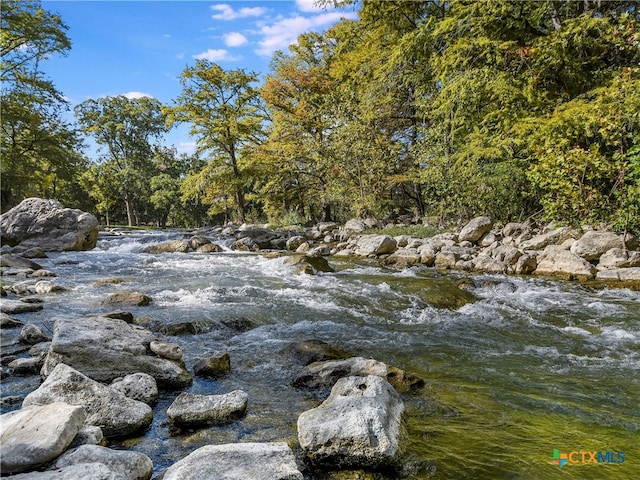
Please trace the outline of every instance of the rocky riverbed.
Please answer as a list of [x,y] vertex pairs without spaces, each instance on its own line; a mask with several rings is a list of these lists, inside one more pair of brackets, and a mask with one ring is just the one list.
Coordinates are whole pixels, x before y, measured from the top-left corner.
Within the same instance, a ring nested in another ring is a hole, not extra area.
[[[557,389],[578,388],[588,405],[606,406],[590,387],[563,386],[557,381],[574,368],[574,378],[597,378],[594,363],[606,358],[610,380],[620,393],[618,420],[610,419],[624,445],[636,431],[624,399],[638,386],[632,380],[640,362],[633,353],[640,340],[633,309],[636,261],[635,239],[596,230],[580,233],[564,227],[535,228],[524,223],[495,227],[482,217],[455,233],[422,238],[364,235],[362,220],[284,232],[253,226],[234,226],[161,234],[133,234],[126,230],[105,231],[92,253],[38,253],[21,247],[3,248],[2,351],[3,378],[2,471],[23,478],[217,478],[236,471],[234,478],[447,478],[471,474],[463,464],[448,466],[461,453],[449,449],[440,461],[437,440],[420,445],[424,429],[440,424],[443,439],[460,428],[457,418],[474,419],[470,405],[489,404],[488,398],[468,390],[470,402],[446,399],[445,391],[487,385],[510,401],[495,410],[483,410],[484,419],[506,414],[522,423],[532,406],[526,386],[513,398],[514,380],[498,384],[503,379],[536,375],[534,383],[553,372]],[[525,469],[488,460],[474,468],[477,479]],[[547,276],[598,283],[602,293],[589,293],[592,283],[548,283]],[[617,471],[619,478],[633,478],[630,469]],[[580,422],[591,423],[594,418],[579,413]],[[554,305],[561,297],[567,304],[566,310]],[[548,437],[539,448],[549,448],[554,441]],[[574,309],[591,312],[584,320]],[[501,448],[514,448],[501,436]],[[619,296],[606,285],[621,287]],[[495,434],[485,430],[485,443]]]

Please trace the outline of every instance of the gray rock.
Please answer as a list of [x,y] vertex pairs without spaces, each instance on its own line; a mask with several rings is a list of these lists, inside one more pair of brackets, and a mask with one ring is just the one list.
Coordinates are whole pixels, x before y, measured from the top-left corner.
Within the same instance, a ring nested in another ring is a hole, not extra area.
[[572,245],[570,251],[574,254],[583,258],[588,261],[597,260],[603,254],[613,248],[623,248],[623,236],[610,232],[588,231]]
[[376,468],[396,464],[400,447],[401,419],[405,407],[399,395],[389,383],[377,376],[366,377],[348,377],[340,379],[334,386],[329,397],[320,406],[301,414],[298,419],[298,437],[301,447],[312,464],[326,466],[336,469],[365,467]]
[[576,232],[572,229],[568,227],[562,227],[555,229],[550,232],[534,236],[530,239],[525,241],[520,244],[520,248],[524,250],[541,250],[550,245],[555,245],[560,244],[571,238],[576,237]]
[[187,253],[190,249],[189,243],[183,240],[174,240],[170,241],[148,246],[143,249],[143,253],[157,254],[166,253]]
[[143,373],[136,373],[125,376],[123,379],[113,382],[109,387],[121,393],[127,397],[147,404],[152,405],[156,403],[158,396],[158,390],[156,381],[153,376]]
[[331,360],[311,363],[303,368],[294,379],[292,385],[298,388],[316,389],[323,388],[330,388],[341,378],[349,376],[377,376],[386,380],[398,391],[402,393],[418,389],[424,386],[423,380],[398,368],[373,359],[366,359],[362,357],[352,357],[345,359]]
[[57,402],[46,405],[37,405],[8,413],[1,416],[0,429],[0,444],[2,445],[1,470],[3,474],[22,472],[34,469],[46,463],[60,455],[69,445],[80,429],[86,417],[86,412],[82,407]]
[[201,395],[182,392],[175,400],[167,410],[167,416],[169,421],[177,426],[183,427],[203,425],[220,425],[232,422],[243,416],[246,412],[248,400],[248,396],[244,391],[236,390],[227,394],[221,395]]
[[83,445],[73,450],[67,452],[58,458],[55,464],[57,468],[63,468],[75,465],[90,463],[100,463],[119,476],[117,477],[123,480],[147,480],[151,477],[153,470],[153,464],[149,457],[141,453],[133,451],[119,451],[96,445]]
[[39,303],[29,303],[17,300],[3,299],[0,303],[0,311],[9,315],[13,314],[17,314],[33,312],[38,311],[43,309],[43,305]]
[[224,353],[226,354],[201,359],[194,365],[194,372],[197,377],[218,378],[228,375],[230,372],[231,366],[229,353]]
[[356,246],[355,253],[362,256],[375,255],[380,255],[390,253],[396,250],[397,245],[395,240],[391,237],[387,235],[363,235],[356,240]]
[[[237,240],[243,240],[246,238],[250,239],[253,242],[247,245],[255,245],[259,248],[271,248],[271,242],[279,236],[276,232],[268,229],[256,228],[251,228],[239,231],[236,235]],[[253,250],[253,247],[249,248]]]
[[301,245],[306,242],[306,238],[303,236],[297,235],[289,238],[286,242],[286,247],[288,250],[295,251]]
[[70,466],[59,470],[39,472],[31,472],[12,476],[10,480],[124,480],[118,475],[103,464],[94,462]]
[[213,243],[207,243],[209,244],[202,245],[195,250],[199,253],[219,253],[223,251],[223,249],[220,245]]
[[640,267],[640,252],[625,250],[621,248],[612,248],[603,254],[600,258],[597,267],[599,269],[621,268]]
[[47,251],[86,250],[93,249],[97,243],[99,223],[94,215],[75,209],[64,208],[58,201],[36,198],[27,198],[17,206],[0,216],[0,228],[3,244],[15,245],[19,244],[27,248],[37,247]]
[[195,235],[188,240],[188,244],[191,249],[196,250],[206,245],[209,245],[213,242],[206,237],[199,235]]
[[303,480],[303,475],[297,468],[294,455],[290,447],[285,443],[240,443],[236,444],[210,445],[199,448],[167,469],[164,473],[163,480]]
[[537,267],[534,274],[538,275],[557,276],[568,279],[585,280],[595,278],[596,268],[584,259],[563,248],[562,246],[550,245],[537,257]]
[[493,223],[489,217],[481,216],[473,219],[465,225],[458,235],[458,242],[468,241],[474,243],[478,241],[481,237],[490,231],[493,226]]
[[305,254],[295,254],[285,260],[285,265],[305,266],[309,266],[313,269],[308,273],[325,272],[334,272],[334,269],[330,265],[326,258],[321,256],[317,256]]
[[0,312],[0,328],[5,329],[10,329],[14,328],[23,327],[25,324],[21,321],[13,318],[9,315],[3,312]]
[[172,343],[158,340],[154,340],[150,342],[150,350],[154,353],[160,357],[167,359],[174,360],[182,360],[182,352],[180,348],[177,344]]
[[242,251],[256,251],[260,250],[260,246],[250,237],[244,237],[233,242],[231,246],[230,245],[231,250]]
[[537,266],[537,258],[532,255],[524,254],[518,258],[514,270],[516,274],[522,275],[531,274],[536,270]]
[[45,294],[56,293],[65,291],[67,289],[48,280],[41,280],[35,284],[34,289],[37,294]]
[[111,295],[106,299],[101,302],[102,305],[115,305],[138,306],[148,306],[152,299],[152,298],[144,294],[137,292],[122,292],[120,293],[116,293]]
[[336,360],[351,357],[350,353],[346,350],[340,347],[335,346],[319,340],[306,340],[291,343],[281,351],[284,353],[293,356],[300,364],[305,366],[312,363],[330,360]]
[[122,320],[99,317],[85,317],[76,319],[60,319],[55,322],[52,343],[41,374],[46,377],[58,363],[65,363],[93,379],[103,382],[111,382],[117,378],[140,372],[151,375],[161,387],[180,388],[190,385],[192,378],[183,363],[147,354],[147,348],[156,337],[153,333],[139,326],[129,324]]
[[106,437],[124,436],[136,433],[145,429],[149,426],[152,420],[152,410],[147,404],[127,398],[123,394],[89,378],[65,364],[58,364],[48,377],[38,389],[28,395],[23,402],[23,406],[38,404],[42,405],[58,402],[62,402],[83,407],[87,414],[85,424],[99,426]]
[[74,438],[72,442],[69,446],[70,449],[78,447],[82,445],[98,445],[105,446],[106,442],[101,428],[96,426],[91,425],[89,426],[83,426]]
[[42,366],[44,362],[44,354],[38,357],[18,358],[10,362],[8,366],[12,369],[12,373],[15,375],[35,375],[39,373]]
[[602,270],[597,273],[597,279],[602,280],[607,280],[623,282],[640,282],[640,267],[630,267],[628,268],[621,268],[605,270]]
[[2,254],[0,257],[0,266],[5,267],[16,268],[21,269],[25,269],[37,271],[43,268],[39,264],[21,256],[12,254]]
[[30,345],[34,345],[38,343],[45,342],[50,340],[46,334],[37,326],[33,324],[26,324],[22,329],[19,335],[19,342]]
[[496,274],[505,273],[507,268],[506,264],[499,260],[486,256],[478,256],[473,263],[473,269],[478,272],[483,273],[491,273]]

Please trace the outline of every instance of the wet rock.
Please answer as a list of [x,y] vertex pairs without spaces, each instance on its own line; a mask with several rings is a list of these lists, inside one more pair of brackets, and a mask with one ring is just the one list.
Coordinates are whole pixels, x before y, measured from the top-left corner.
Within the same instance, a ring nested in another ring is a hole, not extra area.
[[198,247],[196,251],[199,253],[218,253],[223,252],[223,248],[219,245],[214,243],[209,243]]
[[306,242],[306,238],[300,235],[296,235],[291,237],[286,241],[286,248],[289,250],[293,251],[297,250],[300,246],[301,245]]
[[297,421],[299,442],[305,454],[312,464],[337,468],[377,468],[396,464],[400,445],[400,427],[404,405],[398,394],[389,383],[377,376],[366,377],[348,377],[340,379],[331,390],[331,395],[318,407],[301,414]]
[[23,407],[36,404],[43,405],[60,402],[83,407],[87,414],[85,424],[99,426],[106,437],[126,436],[142,431],[150,425],[152,420],[152,410],[147,404],[130,399],[119,392],[91,379],[63,363],[57,365],[40,387],[26,397],[23,403]]
[[21,256],[12,254],[2,254],[0,257],[0,266],[21,269],[26,269],[36,271],[42,268],[39,264]]
[[0,312],[0,328],[5,329],[9,329],[23,327],[25,324],[21,321],[13,318],[9,315],[3,312]]
[[259,249],[263,249],[270,248],[272,241],[279,237],[277,233],[273,231],[268,229],[256,228],[249,228],[251,229],[242,230],[235,234],[238,241],[242,241],[247,238],[251,240],[253,245],[257,245]]
[[397,245],[395,240],[391,237],[387,235],[363,235],[357,239],[355,251],[357,255],[365,256],[372,255],[379,255],[391,253],[396,249]]
[[147,246],[141,252],[151,254],[174,253],[187,253],[190,249],[189,243],[183,240],[175,240]]
[[293,380],[292,385],[298,388],[317,389],[330,388],[341,378],[349,376],[367,376],[372,375],[380,377],[391,383],[396,390],[402,393],[418,389],[424,387],[424,381],[414,375],[406,373],[402,370],[373,359],[366,359],[362,357],[353,357],[341,360],[332,360],[312,363],[304,367]]
[[238,317],[234,318],[227,318],[221,320],[221,324],[231,330],[235,333],[241,333],[249,331],[258,327],[257,323],[251,320],[244,317]]
[[334,272],[334,269],[330,265],[326,258],[320,256],[316,256],[305,254],[296,254],[288,258],[284,263],[288,265],[303,266],[309,265],[312,269],[311,273],[320,272]]
[[17,206],[0,216],[0,230],[2,234],[2,244],[19,245],[28,248],[37,247],[47,251],[88,250],[93,249],[97,243],[99,223],[94,215],[75,209],[64,208],[58,201],[36,198],[27,198]]
[[182,352],[180,348],[177,344],[166,342],[158,340],[154,340],[150,342],[150,350],[157,355],[162,358],[173,360],[182,360]]
[[482,236],[490,231],[493,226],[493,223],[489,217],[481,216],[473,219],[462,229],[458,235],[458,242],[468,241],[474,243],[478,241]]
[[210,332],[220,327],[218,323],[208,320],[199,320],[197,321],[182,322],[164,326],[159,329],[159,332],[164,335],[170,336],[189,335],[205,333]]
[[147,354],[147,347],[156,338],[152,332],[139,326],[129,324],[121,320],[98,317],[85,317],[76,319],[60,319],[55,322],[53,340],[41,373],[46,377],[58,363],[64,363],[78,370],[93,379],[104,382],[111,382],[116,378],[139,372],[148,374],[155,378],[159,386],[170,388],[181,388],[191,384],[191,376],[182,363]]
[[144,373],[136,373],[125,376],[123,379],[114,381],[109,387],[121,393],[127,397],[147,404],[152,405],[156,403],[158,396],[158,390],[156,381],[152,376]]
[[195,235],[188,240],[188,244],[191,249],[196,250],[206,245],[209,245],[213,242],[206,237],[199,235]]
[[36,405],[2,415],[0,423],[0,444],[2,445],[1,470],[3,474],[22,472],[34,469],[46,463],[60,455],[69,445],[80,429],[86,417],[86,413],[83,408],[63,403],[56,402],[45,405]]
[[18,358],[9,363],[9,367],[14,375],[36,375],[39,373],[42,366],[44,362],[44,354],[38,357]]
[[38,343],[50,341],[49,337],[37,326],[33,324],[26,324],[22,329],[19,335],[19,342],[30,345],[34,345]]
[[231,250],[240,251],[256,251],[260,250],[260,246],[250,237],[244,237],[232,243],[231,247],[230,245]]
[[303,475],[297,468],[294,455],[290,447],[285,443],[240,443],[236,444],[210,445],[199,448],[164,471],[163,480],[194,480],[211,479],[240,480],[303,480]]
[[121,480],[147,480],[151,477],[153,470],[153,464],[149,457],[141,453],[132,451],[120,451],[111,449],[97,445],[83,445],[75,449],[64,454],[56,460],[55,465],[58,469],[76,465],[91,463],[99,463],[104,465],[118,476]]
[[141,306],[148,306],[152,299],[152,298],[148,296],[138,292],[123,292],[110,295],[109,297],[101,302],[102,305],[114,305]]
[[53,277],[57,277],[57,274],[49,270],[44,269],[40,269],[35,271],[31,274],[31,277],[36,278]]
[[229,374],[231,368],[230,361],[230,357],[228,353],[225,354],[201,359],[194,365],[194,372],[196,376],[210,378],[220,378]]
[[341,347],[335,346],[319,340],[305,340],[291,343],[281,351],[284,353],[293,356],[298,363],[305,366],[315,362],[343,359],[347,358],[351,356],[349,352]]
[[186,427],[202,425],[220,425],[229,423],[243,416],[246,411],[248,400],[248,396],[244,391],[236,390],[227,394],[221,395],[201,395],[182,392],[175,400],[167,410],[167,418],[173,424],[179,427]]
[[65,288],[50,281],[46,280],[41,280],[35,284],[34,289],[36,293],[41,295],[62,292],[67,290]]
[[110,312],[103,315],[102,316],[106,318],[117,319],[125,321],[127,323],[132,324],[134,321],[134,317],[132,313],[131,312],[123,311],[113,311],[115,312]]
[[0,311],[9,315],[16,314],[26,313],[38,311],[43,309],[43,305],[39,303],[31,303],[25,302],[21,300],[17,300],[3,299],[0,303]]
[[16,475],[11,477],[12,480],[103,480],[124,480],[119,475],[112,471],[106,466],[100,463],[95,462],[93,463],[86,463],[70,466],[59,470],[39,472],[32,472]]
[[560,246],[550,245],[537,257],[537,267],[534,274],[538,275],[557,276],[568,279],[587,280],[594,278],[596,273],[595,267],[585,260]]

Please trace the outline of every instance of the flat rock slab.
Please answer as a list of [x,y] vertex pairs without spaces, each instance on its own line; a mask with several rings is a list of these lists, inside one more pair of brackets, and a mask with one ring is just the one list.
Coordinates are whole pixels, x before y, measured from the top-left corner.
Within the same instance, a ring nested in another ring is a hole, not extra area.
[[44,405],[36,405],[2,415],[0,419],[0,442],[2,449],[0,465],[2,474],[22,472],[37,468],[60,455],[70,444],[84,423],[87,414],[82,407],[57,402]]
[[106,437],[124,436],[136,433],[147,428],[151,424],[153,417],[152,410],[147,404],[128,398],[121,393],[89,378],[65,364],[58,364],[48,377],[37,390],[28,394],[23,403],[23,407],[36,404],[43,405],[58,402],[62,402],[83,407],[87,414],[85,424],[100,427]]
[[123,480],[123,477],[115,472],[111,471],[108,467],[100,463],[94,462],[70,466],[59,470],[40,472],[31,472],[12,476],[10,480]]
[[147,353],[147,348],[155,338],[154,334],[148,330],[138,326],[129,324],[123,320],[100,317],[86,317],[75,319],[65,319],[57,320],[54,326],[54,333],[51,346],[42,372],[45,377],[60,363],[64,363],[81,372],[92,379],[103,382],[110,382],[117,378],[136,373],[145,373],[154,377],[159,386],[174,388],[181,388],[191,384],[192,378],[182,361],[175,361]]
[[237,444],[211,445],[199,448],[183,459],[168,468],[164,473],[163,480],[281,480],[302,480],[303,476],[297,467],[292,449],[285,443],[239,443]]
[[379,377],[371,375],[367,377],[348,377],[340,379],[333,388],[329,397],[319,406],[300,415],[297,422],[299,443],[312,465],[329,466],[333,469],[356,468],[379,468],[396,464],[399,450],[401,417],[405,407],[399,395],[389,383]]
[[0,303],[0,311],[9,315],[14,314],[26,313],[38,311],[43,309],[43,305],[39,303],[27,303],[19,300],[3,299]]
[[169,421],[177,426],[219,425],[231,422],[241,417],[246,411],[248,400],[248,396],[246,392],[239,390],[235,390],[227,394],[221,395],[201,395],[182,392],[167,410],[167,416]]

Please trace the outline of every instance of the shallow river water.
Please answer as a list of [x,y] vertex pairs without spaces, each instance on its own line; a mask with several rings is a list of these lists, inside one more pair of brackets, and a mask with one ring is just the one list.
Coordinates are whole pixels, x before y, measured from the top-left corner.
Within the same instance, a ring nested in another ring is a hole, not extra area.
[[[225,328],[199,334],[166,337],[182,347],[189,370],[197,359],[225,351],[231,355],[232,375],[218,381],[196,379],[187,391],[217,395],[239,388],[249,393],[249,411],[244,418],[228,426],[173,433],[167,425],[165,410],[179,392],[164,392],[154,410],[154,425],[142,436],[111,444],[114,448],[134,449],[152,457],[156,474],[200,446],[212,443],[263,441],[286,441],[295,447],[297,416],[324,399],[313,393],[297,390],[289,384],[301,367],[282,351],[291,341],[317,339],[342,347],[356,355],[375,358],[419,376],[427,383],[420,392],[404,395],[406,432],[402,469],[375,478],[446,479],[640,479],[640,293],[624,289],[593,290],[574,284],[533,278],[445,273],[422,267],[395,272],[364,261],[329,259],[336,272],[311,276],[297,273],[281,259],[228,251],[217,254],[142,254],[143,246],[181,236],[181,232],[150,232],[101,238],[94,251],[52,254],[38,263],[58,274],[54,281],[69,290],[46,298],[44,311],[19,316],[51,330],[56,319],[101,313],[114,309],[98,305],[110,293],[137,290],[154,298],[150,306],[130,309],[149,329],[186,321],[225,322],[247,319],[257,327],[235,335]],[[437,308],[430,304],[431,294],[447,296],[463,278],[478,300],[458,308]],[[38,377],[11,377],[3,382],[3,395],[25,394],[39,386]],[[556,459],[565,453],[568,461],[560,468]]]

